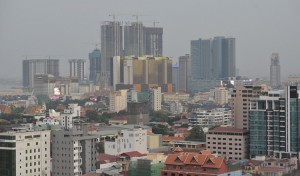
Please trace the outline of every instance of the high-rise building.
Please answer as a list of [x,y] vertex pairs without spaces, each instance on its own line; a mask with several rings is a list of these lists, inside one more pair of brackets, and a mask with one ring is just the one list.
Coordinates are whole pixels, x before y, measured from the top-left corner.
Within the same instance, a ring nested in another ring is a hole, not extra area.
[[73,124],[74,126],[69,129],[65,129],[53,130],[51,139],[52,143],[52,175],[55,176],[68,175],[81,176],[92,171],[96,170],[96,161],[97,163],[96,155],[97,151],[96,150],[96,144],[98,136],[94,135],[88,133],[88,128],[86,124]]
[[211,79],[213,78],[212,71],[212,61],[211,44],[211,40],[209,39],[205,40],[200,39],[196,40],[192,40],[191,43],[191,65],[192,77],[195,79]]
[[172,67],[172,82],[174,86],[176,92],[177,90],[178,92],[179,84],[179,64],[177,63],[175,64],[173,64]]
[[293,155],[298,156],[300,150],[299,131],[300,122],[299,117],[299,105],[298,100],[297,86],[288,86],[285,91],[269,91],[267,95],[261,96],[251,100],[255,102],[255,106],[251,106],[250,109],[250,154],[252,157],[257,156],[274,156],[278,158],[289,158]]
[[34,76],[37,74],[50,74],[54,76],[54,77],[58,77],[59,75],[59,60],[57,59],[33,59],[31,60],[23,60],[23,87],[28,88],[33,88],[34,82]]
[[97,74],[100,73],[101,69],[100,70],[101,66],[101,54],[100,50],[96,48],[96,49],[92,51],[94,52],[89,53],[89,58],[90,66],[89,70],[90,70],[89,76],[89,80],[94,82],[95,83],[97,78]]
[[255,102],[252,102],[251,99],[257,97],[262,94],[263,91],[261,86],[239,86],[235,87],[232,94],[231,103],[232,108],[233,126],[236,128],[249,130],[249,110],[251,106],[255,106]]
[[158,56],[162,56],[163,54],[163,28],[153,26],[155,27],[144,27],[144,37],[145,45],[144,43],[145,50],[145,54],[147,55]]
[[279,88],[281,84],[281,75],[279,59],[279,54],[277,53],[273,53],[271,57],[270,74],[270,84],[272,88]]
[[[120,67],[113,65],[113,64],[118,65],[118,62],[113,62],[112,67],[116,70],[111,70],[111,75],[118,74],[118,70],[120,70],[120,79],[116,77],[117,80],[111,80],[112,83],[118,83],[118,79],[120,84],[129,85],[133,85],[134,89],[141,91],[142,86],[155,87],[163,87],[164,92],[172,92],[173,88],[172,81],[172,59],[167,57],[157,57],[147,56],[137,57],[127,56],[121,58],[120,63]],[[114,79],[114,77],[111,78]]]
[[126,56],[133,55],[138,57],[139,56],[147,55],[158,56],[162,56],[163,52],[163,28],[155,27],[145,27],[142,22],[133,22],[128,25],[124,25],[124,53]]
[[214,39],[210,39],[204,40],[200,39],[191,41],[191,47],[192,77],[195,79],[204,79],[208,80],[213,79],[221,79],[231,77],[235,77],[236,68],[235,59],[235,39],[233,38],[215,37]]
[[133,55],[134,56],[141,56],[145,54],[144,39],[144,28],[142,23],[140,22],[133,22],[129,24],[131,25],[125,25],[124,28],[124,54],[127,56]]
[[15,128],[14,131],[2,133],[0,133],[0,175],[3,176],[29,175],[39,175],[50,176],[51,167],[50,144],[50,139],[51,135],[49,130],[40,131],[38,130],[30,129],[27,127],[23,127],[21,128]]
[[119,79],[121,79],[121,75],[119,74],[121,74],[120,63],[120,58],[121,60],[120,56],[114,56],[111,60],[111,70],[112,70],[110,75],[111,77],[111,82],[110,80],[111,84],[109,85],[113,86],[113,89],[116,90],[116,84],[119,84],[121,80]]
[[87,78],[86,73],[86,61],[82,59],[73,59],[69,60],[69,76],[71,77],[75,77],[79,79],[80,80],[85,80]]
[[178,87],[177,91],[185,91],[186,93],[187,89],[188,79],[191,75],[190,76],[191,70],[191,62],[190,57],[187,53],[187,55],[179,57],[179,65],[178,82]]
[[161,88],[159,87],[155,88],[151,88],[150,91],[150,104],[151,110],[157,111],[161,110],[161,103],[162,101]]
[[[110,60],[115,56],[120,56],[122,55],[123,45],[123,27],[121,26],[121,22],[113,21],[114,22],[109,21],[111,22],[104,22],[101,26],[101,50],[102,54],[101,59],[101,71],[105,72],[110,73]],[[109,78],[109,73],[108,76]]]

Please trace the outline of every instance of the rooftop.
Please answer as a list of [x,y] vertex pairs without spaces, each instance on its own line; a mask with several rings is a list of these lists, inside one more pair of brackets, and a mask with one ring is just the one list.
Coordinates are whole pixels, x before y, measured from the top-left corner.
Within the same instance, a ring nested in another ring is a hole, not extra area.
[[220,132],[235,133],[243,133],[247,132],[247,130],[235,128],[233,127],[215,127],[217,128],[210,129],[209,132]]

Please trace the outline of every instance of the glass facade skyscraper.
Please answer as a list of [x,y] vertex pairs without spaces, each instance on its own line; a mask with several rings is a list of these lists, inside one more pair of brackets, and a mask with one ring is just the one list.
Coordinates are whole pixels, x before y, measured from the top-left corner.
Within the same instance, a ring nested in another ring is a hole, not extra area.
[[288,86],[285,91],[269,91],[267,96],[261,96],[253,100],[255,102],[255,106],[251,108],[249,113],[250,117],[249,132],[250,130],[250,155],[253,156],[262,155],[275,156],[281,158],[289,157],[292,155],[297,155],[299,151],[299,118],[298,111],[299,113],[297,86]]

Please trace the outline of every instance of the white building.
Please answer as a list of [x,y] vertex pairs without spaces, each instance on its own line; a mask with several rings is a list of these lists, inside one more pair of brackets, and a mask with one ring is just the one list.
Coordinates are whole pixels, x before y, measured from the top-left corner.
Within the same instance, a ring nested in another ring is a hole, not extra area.
[[132,89],[128,91],[127,94],[127,102],[138,102],[138,92],[136,90]]
[[122,110],[126,110],[127,108],[127,90],[118,90],[120,91],[116,91],[110,94],[110,104],[109,108],[111,112],[118,112]]
[[88,130],[86,125],[82,124],[76,124],[78,125],[73,125],[73,127],[69,129],[53,130],[52,133],[52,175],[55,176],[69,175],[76,176],[81,176],[86,173],[96,170],[96,166],[97,158],[96,160],[97,153],[96,148],[97,136],[88,134]]
[[151,98],[150,99],[151,105],[151,109],[155,111],[157,111],[161,110],[161,102],[162,100],[161,87],[156,87],[158,88],[151,88],[150,91]]
[[76,118],[80,117],[81,107],[77,104],[69,104],[68,107],[68,109],[65,109],[63,113],[61,114],[60,123],[63,127],[69,129],[67,128],[72,128],[73,124],[74,118]]
[[86,68],[86,61],[82,59],[71,59],[70,61],[69,59],[70,77],[76,77],[80,80],[84,80],[87,79]]
[[21,175],[33,175],[50,176],[51,165],[50,150],[50,139],[51,135],[49,130],[39,131],[31,129],[26,127],[22,128],[14,129],[15,131],[10,132],[0,133],[0,176]]
[[138,128],[139,129],[134,129],[122,130],[118,133],[117,137],[110,138],[106,138],[104,144],[104,150],[106,154],[115,155],[119,155],[126,152],[137,151],[143,154],[148,153],[147,148],[147,131],[146,129]]
[[198,125],[202,127],[207,127],[209,128],[222,125],[230,125],[232,122],[232,115],[231,110],[229,110],[225,108],[217,108],[210,111],[208,111],[204,110],[195,112],[189,117],[188,116],[189,121],[189,125],[193,126]]
[[173,101],[175,102],[171,102],[170,105],[170,112],[173,114],[178,114],[183,112],[183,107],[180,101]]

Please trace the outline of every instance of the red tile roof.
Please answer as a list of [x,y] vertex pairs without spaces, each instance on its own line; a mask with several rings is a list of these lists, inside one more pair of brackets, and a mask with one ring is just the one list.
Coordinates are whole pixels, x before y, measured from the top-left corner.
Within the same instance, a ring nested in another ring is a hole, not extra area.
[[178,146],[172,151],[175,152],[183,152],[183,149]]
[[133,157],[139,157],[144,156],[144,155],[137,151],[133,151],[131,152],[126,152],[121,154],[121,156],[124,156],[132,158]]
[[208,131],[211,132],[226,132],[239,133],[243,133],[248,131],[246,130],[232,127],[218,127],[214,128]]
[[185,138],[184,137],[180,137],[168,136],[163,136],[162,139],[164,141],[176,141],[185,140]]
[[[169,154],[166,159],[165,164],[168,165],[196,165],[201,166],[207,168],[221,168],[222,164],[225,163],[224,158],[218,157],[212,156],[214,155],[208,155],[199,153],[195,153],[179,152],[181,153],[177,153]],[[208,154],[208,151],[202,152]]]
[[119,158],[121,157],[112,155],[104,154],[100,154],[96,157],[98,158],[98,162],[101,164],[109,163],[118,161],[121,159]]

